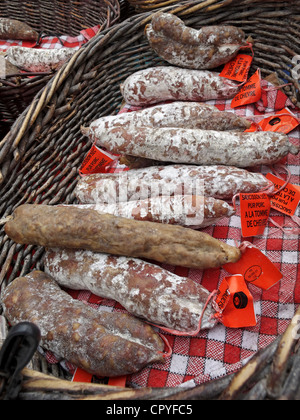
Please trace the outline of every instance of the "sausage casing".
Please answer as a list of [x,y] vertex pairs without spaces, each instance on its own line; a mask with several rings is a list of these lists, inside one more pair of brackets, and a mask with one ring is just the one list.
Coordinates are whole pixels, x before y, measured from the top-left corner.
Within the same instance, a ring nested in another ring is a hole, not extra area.
[[9,62],[19,68],[25,71],[32,72],[49,72],[58,70],[63,64],[71,58],[77,49],[75,48],[46,49],[35,49],[23,47],[13,46],[8,49],[6,54]]
[[3,302],[6,317],[12,325],[24,321],[32,322],[38,326],[41,332],[41,346],[85,370],[93,374],[101,376],[115,376],[124,375],[136,372],[150,363],[163,361],[162,353],[164,345],[161,339],[150,326],[128,314],[100,312],[79,301],[74,299],[60,288],[56,282],[46,273],[39,271],[34,271],[26,276],[15,279],[4,291]]
[[12,219],[5,224],[5,231],[8,236],[17,243],[37,245],[54,248],[62,248],[83,249],[111,254],[148,259],[159,262],[201,269],[219,267],[226,263],[238,261],[241,256],[241,251],[237,248],[218,240],[203,232],[179,226],[141,221],[118,217],[108,214],[101,214],[94,210],[79,209],[74,206],[67,207],[25,204],[17,208],[14,212]]
[[242,30],[233,26],[223,25],[206,26],[198,30],[189,27],[178,17],[172,14],[168,13],[157,12],[153,17],[151,23],[147,25],[145,31],[151,48],[161,57],[171,64],[176,66],[193,69],[213,69],[228,62],[235,57],[242,46],[245,45],[245,35]]
[[[119,173],[91,174],[80,179],[75,189],[75,194],[78,200],[84,204],[97,203],[112,203],[147,199],[149,196],[149,187],[151,190],[151,197],[159,196],[165,187],[170,196],[178,194],[183,194],[186,188],[198,181],[202,183],[204,195],[210,197],[223,200],[231,199],[238,193],[252,193],[264,190],[268,187],[268,180],[260,173],[250,172],[245,169],[222,165],[210,166],[178,165],[168,165],[166,166],[154,166],[145,168],[133,169]],[[157,188],[150,188],[156,183]]]
[[224,132],[208,130],[177,128],[160,128],[144,127],[134,131],[128,131],[122,127],[115,127],[103,133],[97,140],[97,145],[117,154],[126,154],[165,162],[182,163],[202,165],[227,165],[245,168],[260,165],[270,165],[278,162],[290,153],[299,154],[299,149],[291,144],[287,135],[282,133],[274,132]]
[[200,229],[214,224],[224,217],[230,217],[235,214],[235,210],[229,204],[222,200],[215,199],[211,197],[198,196],[194,195],[176,195],[171,197],[167,196],[158,196],[149,198],[142,200],[137,200],[107,204],[99,202],[96,204],[87,204],[77,205],[78,208],[92,209],[102,213],[108,213],[117,216],[137,220],[178,225],[194,229]]
[[121,127],[131,132],[145,126],[154,127],[169,127],[196,128],[206,130],[215,130],[217,126],[219,131],[230,131],[228,130],[245,131],[252,124],[247,120],[234,114],[233,112],[222,112],[212,105],[196,102],[185,102],[177,101],[175,102],[158,105],[136,111],[123,113],[113,116],[109,116],[100,118],[91,123],[89,127],[82,129],[83,133],[88,136],[94,142],[96,138],[100,138],[104,132],[114,127]]
[[187,69],[170,66],[157,66],[138,71],[129,76],[121,86],[121,92],[126,103],[138,106],[143,106],[153,104],[170,100],[175,101],[192,101],[199,102],[211,100],[232,98],[238,93],[240,86],[236,82],[220,77],[217,72]]
[[88,290],[98,296],[109,299],[113,299],[120,303],[129,313],[155,324],[180,331],[190,332],[197,331],[201,317],[201,329],[211,328],[215,323],[211,320],[211,316],[215,312],[210,304],[204,311],[205,305],[209,297],[209,292],[199,284],[190,279],[178,276],[160,267],[141,260],[98,253],[94,253],[90,251],[59,249],[48,249],[44,261],[46,273],[52,276],[61,286],[76,290]]

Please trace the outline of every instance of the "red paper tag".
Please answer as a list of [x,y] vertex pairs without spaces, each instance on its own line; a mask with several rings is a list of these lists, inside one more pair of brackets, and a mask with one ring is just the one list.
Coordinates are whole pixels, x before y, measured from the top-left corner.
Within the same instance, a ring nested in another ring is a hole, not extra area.
[[[72,381],[73,382],[91,383],[92,381],[93,375],[79,368],[77,368],[73,376]],[[125,387],[126,385],[127,376],[125,375],[123,376],[109,378],[108,383],[108,385],[113,386]]]
[[215,297],[215,302],[218,307],[220,312],[223,312],[227,305],[229,301],[230,297],[230,293],[229,286],[227,281],[223,281],[220,286],[217,292],[216,299]]
[[223,266],[223,268],[231,274],[242,274],[245,280],[264,290],[267,290],[281,280],[283,276],[273,263],[258,249],[254,247],[247,247],[245,251],[242,255],[239,261],[235,263],[230,263]]
[[[285,188],[271,197],[271,207],[287,215],[292,216],[294,215],[297,208],[299,204],[300,198],[300,187],[292,184],[288,183]],[[278,189],[284,185],[286,182],[270,173],[265,177],[274,183],[276,189]]]
[[100,150],[97,146],[93,145],[84,160],[79,171],[81,175],[85,175],[97,173],[103,173],[106,169],[114,160],[113,156],[106,152]]
[[239,54],[232,60],[225,65],[220,75],[222,77],[240,82],[245,82],[247,79],[251,64],[253,60],[253,57],[248,55],[243,54]]
[[258,69],[255,74],[250,78],[246,84],[244,84],[239,93],[233,99],[231,104],[231,108],[235,108],[241,106],[254,103],[258,101],[261,97],[262,93],[261,84],[261,79],[260,72]]
[[250,193],[246,194],[239,194],[240,200],[241,223],[242,233],[243,237],[249,237],[261,235],[264,231],[267,224],[271,208],[270,199],[268,195],[264,193]]
[[[249,132],[255,132],[259,128],[263,131],[281,132],[287,134],[293,130],[300,124],[297,118],[292,115],[288,109],[283,109],[283,110],[276,112],[275,115],[269,117],[264,119],[257,124],[252,124],[250,128],[244,131]],[[285,115],[289,113],[291,115]]]
[[126,385],[127,376],[125,375],[117,377],[109,378],[108,385],[112,386],[125,387]]
[[93,375],[79,368],[77,368],[73,376],[72,381],[74,382],[78,382],[91,383],[93,376]]
[[[224,279],[221,286],[225,288],[227,287],[230,293],[230,297],[228,302],[219,319],[224,326],[232,328],[242,328],[255,326],[257,322],[254,310],[253,298],[248,288],[242,275],[235,275],[233,276],[224,278]],[[222,286],[224,282],[226,286]]]

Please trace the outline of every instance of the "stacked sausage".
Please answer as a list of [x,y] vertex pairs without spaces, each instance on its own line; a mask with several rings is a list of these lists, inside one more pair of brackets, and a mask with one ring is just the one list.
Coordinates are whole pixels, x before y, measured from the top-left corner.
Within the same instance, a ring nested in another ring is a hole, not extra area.
[[[98,119],[82,131],[95,144],[120,155],[123,162],[129,163],[129,170],[120,173],[88,175],[81,179],[75,191],[79,204],[54,206],[40,205],[22,205],[16,209],[11,220],[5,226],[5,233],[17,243],[45,246],[45,272],[35,271],[14,281],[5,291],[2,302],[7,317],[12,324],[24,319],[36,323],[41,329],[43,346],[93,374],[112,376],[136,372],[150,363],[163,361],[164,343],[157,333],[142,320],[185,335],[197,334],[200,330],[214,327],[214,310],[208,291],[190,279],[177,276],[161,267],[162,263],[200,269],[222,267],[225,263],[238,261],[241,255],[240,249],[217,240],[200,229],[232,215],[234,211],[227,201],[239,192],[256,192],[266,189],[269,184],[263,174],[250,172],[245,168],[262,163],[274,163],[290,152],[297,152],[284,135],[271,133],[245,134],[250,122],[231,113],[221,112],[202,102],[211,99],[224,99],[234,97],[239,88],[235,83],[219,77],[217,73],[206,71],[231,59],[243,43],[244,35],[240,30],[230,27],[211,27],[196,31],[188,28],[175,16],[157,13],[145,31],[153,49],[173,65],[145,69],[130,76],[120,88],[127,103],[142,106],[152,106],[142,110]],[[103,313],[73,300],[63,290],[64,286],[71,289],[86,289],[99,296],[117,300],[130,314]]]

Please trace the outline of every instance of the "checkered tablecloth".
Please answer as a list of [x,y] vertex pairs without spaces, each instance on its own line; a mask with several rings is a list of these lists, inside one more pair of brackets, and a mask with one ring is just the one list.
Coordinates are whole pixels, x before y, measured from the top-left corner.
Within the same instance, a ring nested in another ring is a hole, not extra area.
[[[249,288],[253,296],[257,323],[255,327],[240,329],[227,328],[218,323],[213,329],[201,332],[195,337],[179,337],[163,332],[172,347],[172,355],[166,359],[165,363],[154,364],[133,375],[127,376],[127,387],[156,387],[195,386],[237,371],[259,350],[271,343],[276,337],[284,332],[300,303],[299,236],[289,234],[288,230],[279,230],[270,220],[263,236],[248,239],[269,258],[283,274],[283,279],[268,291],[263,291],[249,283]],[[231,101],[208,101],[219,109],[234,112],[256,122],[275,111],[288,107],[300,118],[300,110],[294,108],[292,104],[279,89],[264,91],[262,98],[257,104],[231,110]],[[229,274],[224,269],[197,270],[163,265],[165,268],[181,276],[186,276],[202,285],[210,291],[217,289],[223,279]],[[229,219],[223,219],[215,225],[202,230],[214,237],[231,245],[242,242],[239,208],[237,206],[237,213]],[[99,26],[80,33],[78,37],[48,37],[41,39],[40,48],[80,47],[98,32]],[[125,312],[121,305],[112,300],[102,299],[85,291],[68,291],[74,298],[84,301],[102,311],[114,311]],[[300,156],[289,155],[283,162],[290,171],[292,184],[300,185]],[[271,219],[281,226],[294,227],[295,225],[291,218],[271,209]],[[11,45],[34,46],[27,43],[8,41],[0,41],[0,51],[4,51]],[[291,142],[299,145],[300,131],[299,127],[289,134]],[[59,358],[47,351],[45,355],[49,363],[59,363]],[[62,365],[72,373],[76,368],[65,361],[60,361]],[[265,174],[269,173],[269,167],[255,168]],[[267,82],[262,81],[263,87],[271,87]],[[124,170],[117,166],[114,171]],[[131,109],[126,106],[123,112]],[[296,214],[300,216],[299,207]]]

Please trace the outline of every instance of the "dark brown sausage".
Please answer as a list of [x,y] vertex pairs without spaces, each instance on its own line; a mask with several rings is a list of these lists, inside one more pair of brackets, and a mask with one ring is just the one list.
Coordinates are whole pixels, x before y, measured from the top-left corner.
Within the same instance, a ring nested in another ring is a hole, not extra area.
[[15,242],[23,244],[32,244],[55,248],[63,248],[84,249],[111,254],[150,259],[159,262],[201,269],[219,267],[226,263],[238,261],[241,255],[240,250],[214,238],[203,232],[197,231],[179,226],[132,220],[107,214],[100,214],[94,210],[79,209],[74,206],[67,207],[40,205],[22,205],[15,210],[12,219],[5,224],[5,232]]
[[74,290],[88,290],[98,296],[118,301],[129,313],[155,324],[169,328],[190,333],[198,329],[202,317],[201,329],[212,328],[216,323],[210,318],[215,312],[210,304],[204,311],[205,305],[209,297],[209,292],[199,284],[190,279],[178,276],[156,265],[137,259],[116,256],[80,250],[54,249],[48,249],[44,260],[46,273],[52,276],[61,286]]
[[42,337],[41,346],[51,351],[86,371],[99,376],[116,376],[130,374],[138,371],[150,363],[163,361],[163,342],[150,326],[128,314],[100,312],[70,297],[66,292],[62,291],[56,282],[44,272],[34,271],[26,276],[15,279],[4,291],[3,302],[5,315],[11,324],[16,324],[22,321],[32,322],[40,328]]
[[299,154],[299,148],[291,144],[287,135],[282,133],[274,132],[223,132],[211,130],[207,130],[176,128],[161,128],[143,127],[138,130],[129,131],[122,127],[114,127],[102,134],[96,141],[98,146],[103,147],[113,153],[129,155],[166,162],[181,163],[203,165],[226,165],[244,168],[262,165],[271,165],[278,162],[290,153]]

